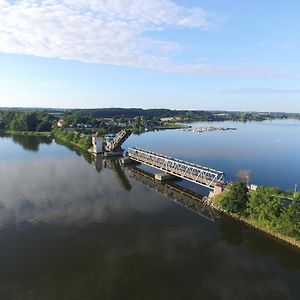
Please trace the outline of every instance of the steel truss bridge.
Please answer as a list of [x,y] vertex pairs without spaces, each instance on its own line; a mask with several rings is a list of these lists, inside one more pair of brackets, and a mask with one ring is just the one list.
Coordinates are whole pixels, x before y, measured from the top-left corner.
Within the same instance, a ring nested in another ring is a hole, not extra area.
[[170,174],[180,178],[188,180],[192,182],[203,186],[210,189],[214,189],[215,186],[221,186],[225,184],[224,178],[225,174],[220,171],[195,164],[156,153],[150,151],[137,148],[128,148],[128,154],[130,159],[158,169],[168,174]]

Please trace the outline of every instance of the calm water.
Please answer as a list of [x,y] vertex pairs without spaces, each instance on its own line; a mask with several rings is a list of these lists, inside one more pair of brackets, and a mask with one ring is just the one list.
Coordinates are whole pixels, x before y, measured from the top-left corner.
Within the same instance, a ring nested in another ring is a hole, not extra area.
[[[99,159],[92,161],[90,157],[43,138],[16,137],[12,138],[1,137],[0,145],[0,299],[254,299],[300,299],[300,251],[296,250],[238,223],[214,213],[212,218],[207,218],[209,212],[202,210],[202,216],[184,207],[165,195],[171,193],[163,186],[120,166],[116,161]],[[299,147],[300,122],[269,123],[233,124],[240,129],[230,132],[213,132],[200,134],[178,131],[168,131],[132,136],[124,147],[137,146],[193,161],[223,170],[233,179],[240,170],[251,170],[251,181],[291,189],[299,180]]]
[[235,131],[221,131],[198,133],[175,130],[156,132],[151,132],[138,136],[132,136],[124,146],[127,147],[135,146],[165,154],[181,159],[190,161],[226,172],[226,180],[235,180],[239,174],[248,174],[250,183],[271,186],[275,186],[285,190],[294,189],[296,183],[300,190],[300,121],[290,120],[275,120],[277,121],[243,123],[237,122],[192,123],[192,127],[205,126],[226,127],[233,127],[238,129]]

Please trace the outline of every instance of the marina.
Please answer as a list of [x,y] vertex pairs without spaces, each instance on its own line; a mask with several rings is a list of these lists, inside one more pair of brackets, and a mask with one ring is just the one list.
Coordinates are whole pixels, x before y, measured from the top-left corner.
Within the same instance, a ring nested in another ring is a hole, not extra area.
[[182,129],[184,131],[191,131],[197,133],[209,132],[216,131],[233,131],[238,129],[234,127],[222,127],[206,126],[194,127],[190,126]]

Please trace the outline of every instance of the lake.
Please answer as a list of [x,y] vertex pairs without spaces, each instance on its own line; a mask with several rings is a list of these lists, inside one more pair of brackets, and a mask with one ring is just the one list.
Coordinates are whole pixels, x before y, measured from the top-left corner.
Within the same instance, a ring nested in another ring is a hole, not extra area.
[[[87,154],[42,137],[0,137],[0,299],[260,299],[300,299],[300,251],[205,207],[197,207],[197,212],[183,206],[176,197],[176,193],[172,188],[153,181],[141,172],[123,167],[115,160],[101,158],[93,159]],[[288,120],[284,121],[242,123],[223,122],[212,124],[215,126],[236,127],[237,131],[195,133],[178,130],[160,131],[131,136],[125,144],[124,148],[136,146],[225,171],[227,181],[247,174],[251,183],[275,186],[285,189],[293,189],[296,183],[300,188],[300,138],[300,122]],[[182,180],[177,185],[199,191],[204,190]],[[194,126],[210,126],[212,123],[195,123]]]

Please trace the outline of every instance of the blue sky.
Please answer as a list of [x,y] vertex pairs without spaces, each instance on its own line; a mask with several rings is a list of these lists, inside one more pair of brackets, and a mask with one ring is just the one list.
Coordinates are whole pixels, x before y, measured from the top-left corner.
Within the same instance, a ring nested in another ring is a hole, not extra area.
[[283,111],[300,112],[300,21],[299,16],[300,2],[295,0],[280,1],[192,0],[36,0],[14,1],[0,0],[0,106],[12,106],[80,108],[101,107],[128,107],[190,109]]

